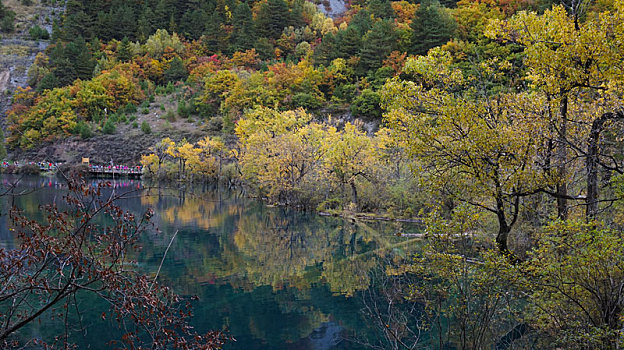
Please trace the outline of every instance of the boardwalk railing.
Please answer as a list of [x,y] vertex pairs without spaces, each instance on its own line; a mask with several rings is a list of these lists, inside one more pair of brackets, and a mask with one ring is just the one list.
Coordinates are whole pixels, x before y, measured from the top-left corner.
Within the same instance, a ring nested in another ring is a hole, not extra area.
[[[88,165],[88,170],[91,175],[112,176],[124,176],[139,177],[143,174],[143,170],[142,166],[109,165],[92,165]],[[6,162],[2,162],[0,166],[6,168],[10,166],[22,167],[27,165],[32,166],[38,166],[41,172],[56,172],[58,168],[61,164],[57,163],[41,162],[36,163],[32,162],[21,163],[19,162],[10,163]]]
[[143,174],[143,170],[141,166],[137,166],[131,167],[118,165],[112,166],[107,166],[89,165],[89,172],[94,175],[108,175],[131,176],[140,176]]

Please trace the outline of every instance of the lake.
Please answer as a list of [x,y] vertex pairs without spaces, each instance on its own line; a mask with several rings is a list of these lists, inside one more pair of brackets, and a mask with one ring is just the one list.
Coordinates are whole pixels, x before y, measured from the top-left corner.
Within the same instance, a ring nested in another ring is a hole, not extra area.
[[[396,235],[400,230],[413,229],[396,223],[382,222],[359,222],[270,206],[248,198],[241,192],[198,186],[186,189],[164,188],[148,188],[139,180],[119,180],[114,182],[116,192],[133,191],[133,195],[119,203],[122,208],[139,214],[151,207],[155,210],[154,222],[158,230],[147,232],[141,240],[142,249],[136,257],[139,268],[153,275],[160,264],[167,247],[177,233],[165,258],[159,278],[182,295],[200,297],[194,304],[193,324],[200,333],[205,330],[226,328],[237,341],[227,345],[225,349],[301,349],[318,350],[363,348],[354,339],[374,337],[360,311],[363,307],[359,293],[370,285],[369,273],[388,252],[403,254],[414,243]],[[27,192],[11,199],[30,216],[37,217],[42,204],[61,203],[65,187],[62,180],[45,177],[24,177],[16,190]],[[115,322],[102,320],[99,316],[105,308],[94,299],[86,297],[80,303],[85,313],[81,319],[85,332],[75,332],[74,340],[80,348],[108,349],[107,341],[118,333]],[[21,334],[24,339],[34,337],[48,338],[63,326],[45,317]],[[6,216],[11,198],[3,197],[0,220],[0,246],[8,249],[16,245]],[[17,178],[5,176],[3,180],[4,187]]]

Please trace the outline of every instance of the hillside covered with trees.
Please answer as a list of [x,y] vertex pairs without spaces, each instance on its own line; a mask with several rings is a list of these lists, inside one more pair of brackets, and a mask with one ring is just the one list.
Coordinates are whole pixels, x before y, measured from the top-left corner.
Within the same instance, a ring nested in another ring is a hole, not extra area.
[[[624,324],[623,150],[624,97],[624,0],[498,0],[422,1],[353,0],[340,18],[328,18],[314,2],[302,0],[187,0],[105,1],[67,0],[64,14],[55,22],[49,36],[50,45],[28,70],[28,86],[14,92],[12,107],[6,117],[6,144],[16,154],[67,139],[86,140],[105,134],[156,140],[134,157],[144,165],[145,176],[155,180],[210,181],[245,187],[250,194],[273,203],[350,217],[407,218],[422,220],[429,242],[421,255],[391,262],[384,273],[399,285],[399,305],[423,308],[419,325],[438,338],[408,331],[400,312],[387,315],[388,322],[380,328],[384,348],[511,348],[620,349]],[[0,4],[0,29],[11,31],[12,12]],[[416,282],[404,283],[406,276],[416,277]]]

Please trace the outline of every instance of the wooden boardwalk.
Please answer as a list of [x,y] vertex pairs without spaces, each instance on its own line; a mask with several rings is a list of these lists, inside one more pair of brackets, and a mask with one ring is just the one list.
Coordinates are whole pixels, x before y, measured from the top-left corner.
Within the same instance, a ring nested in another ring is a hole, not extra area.
[[[96,165],[89,164],[88,167],[89,175],[97,177],[119,177],[140,178],[143,173],[143,168],[140,166],[132,166],[116,165],[112,166]],[[59,164],[53,163],[31,163],[22,164],[25,165],[37,165],[41,172],[56,172],[58,168]]]
[[142,167],[138,166],[131,167],[118,165],[116,166],[105,166],[89,165],[89,172],[92,176],[101,177],[129,177],[140,178],[143,173]]

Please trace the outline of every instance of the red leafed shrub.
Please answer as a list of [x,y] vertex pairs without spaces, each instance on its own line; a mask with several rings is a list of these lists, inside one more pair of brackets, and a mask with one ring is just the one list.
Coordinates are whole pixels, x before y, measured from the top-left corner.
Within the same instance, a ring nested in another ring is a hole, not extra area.
[[[102,190],[111,186],[107,182],[96,187],[87,186],[82,180],[70,180],[66,210],[54,205],[48,205],[41,208],[46,218],[40,221],[29,219],[17,208],[9,212],[13,227],[17,232],[19,244],[13,249],[0,248],[0,348],[21,347],[19,331],[46,312],[51,312],[65,319],[65,332],[56,337],[52,345],[42,345],[46,348],[58,346],[64,348],[70,347],[71,327],[67,325],[68,312],[80,312],[80,306],[76,299],[76,293],[93,293],[107,302],[110,307],[110,311],[102,313],[101,317],[117,320],[125,333],[122,337],[111,341],[113,347],[136,349],[220,349],[229,337],[221,331],[212,331],[202,335],[195,333],[188,323],[191,312],[189,301],[177,295],[169,288],[158,283],[155,277],[150,277],[132,268],[135,264],[131,259],[131,252],[137,248],[137,238],[153,225],[149,222],[154,213],[150,210],[139,216],[123,210],[114,203],[131,193],[126,193],[102,197]],[[42,340],[31,340],[37,344],[42,344]]]

